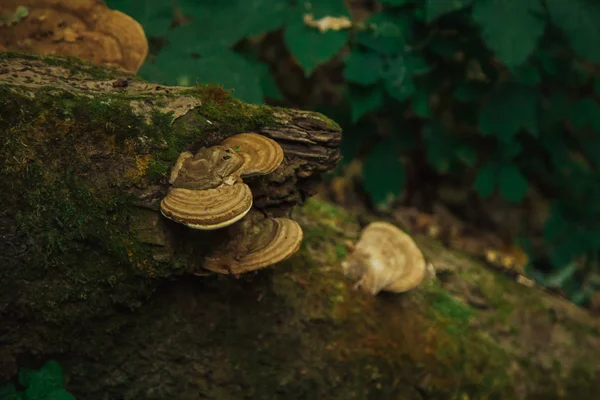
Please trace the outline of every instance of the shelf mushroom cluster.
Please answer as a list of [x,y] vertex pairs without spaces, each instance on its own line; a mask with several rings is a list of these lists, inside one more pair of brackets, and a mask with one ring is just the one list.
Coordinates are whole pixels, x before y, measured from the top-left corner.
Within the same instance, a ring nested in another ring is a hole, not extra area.
[[[171,172],[169,183],[172,185],[167,195],[161,202],[161,212],[165,217],[194,229],[205,230],[213,230],[228,227],[243,219],[252,210],[253,196],[250,187],[243,182],[243,178],[271,173],[282,163],[284,154],[278,143],[271,139],[255,133],[243,133],[228,138],[220,145],[202,148],[194,154],[186,151],[181,154]],[[227,251],[235,256],[214,255],[207,258],[204,267],[212,271],[227,274],[237,274],[262,268],[287,259],[299,249],[303,236],[301,228],[297,222],[286,218],[251,218],[240,226],[244,229],[235,229],[236,252]]]
[[373,222],[364,229],[352,253],[341,263],[345,274],[358,280],[357,285],[370,294],[375,295],[382,291],[398,293],[408,291],[417,287],[425,277],[427,269],[425,259],[421,251],[411,237],[394,225],[386,222]]

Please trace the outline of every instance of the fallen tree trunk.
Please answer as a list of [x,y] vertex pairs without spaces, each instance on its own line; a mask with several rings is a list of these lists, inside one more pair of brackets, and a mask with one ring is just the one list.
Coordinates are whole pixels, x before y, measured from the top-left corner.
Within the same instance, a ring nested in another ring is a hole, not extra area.
[[15,356],[21,349],[48,348],[44,345],[30,342],[29,325],[10,331],[25,316],[44,326],[56,326],[55,350],[68,346],[70,336],[57,333],[74,329],[64,321],[77,323],[111,313],[117,307],[135,308],[155,287],[159,278],[171,278],[187,273],[200,273],[206,253],[228,237],[222,231],[194,231],[160,216],[159,207],[169,188],[167,175],[180,153],[218,144],[234,134],[252,131],[274,138],[284,148],[285,158],[281,166],[268,176],[244,179],[252,188],[255,208],[273,216],[282,216],[313,193],[322,173],[334,168],[340,156],[341,133],[338,124],[317,113],[245,104],[233,98],[220,87],[168,87],[148,83],[116,70],[100,68],[74,59],[40,58],[10,53],[0,54],[0,126],[3,144],[0,154],[2,170],[0,223],[1,241],[0,303],[3,319],[4,334],[1,338],[0,380],[15,372]]
[[[468,398],[587,399],[599,392],[600,323],[591,316],[561,299],[521,285],[467,257],[422,237],[418,241],[428,259],[440,273],[409,294],[372,297],[355,291],[342,274],[339,264],[346,252],[345,241],[357,239],[360,225],[345,211],[312,199],[303,208],[291,209],[313,193],[319,174],[332,168],[339,157],[340,128],[321,114],[243,104],[217,88],[166,88],[71,60],[2,55],[0,62],[0,129],[2,133],[0,199],[0,380],[12,377],[18,365],[36,367],[51,356],[61,361],[69,377],[67,388],[79,398],[98,399],[358,398]],[[168,190],[167,173],[181,151],[218,143],[229,135],[252,130],[276,139],[286,151],[286,161],[277,173],[252,182],[257,206],[269,215],[291,215],[302,224],[306,236],[301,251],[291,259],[272,268],[235,278],[219,275],[197,277],[203,255],[219,238],[174,224],[159,215],[158,203]]]

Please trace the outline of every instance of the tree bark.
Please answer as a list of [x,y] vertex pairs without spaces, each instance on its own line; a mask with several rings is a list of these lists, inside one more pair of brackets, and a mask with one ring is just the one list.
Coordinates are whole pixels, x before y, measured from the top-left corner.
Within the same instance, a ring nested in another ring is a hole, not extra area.
[[[346,241],[356,240],[361,227],[350,213],[313,198],[299,208],[314,191],[321,173],[332,169],[339,158],[340,128],[318,113],[243,104],[216,87],[174,88],[146,83],[137,78],[72,60],[0,54],[0,162],[0,381],[14,376],[18,366],[37,367],[49,358],[57,358],[68,374],[67,390],[84,399],[175,399],[303,398],[360,399],[371,398],[434,399],[463,398],[589,399],[600,391],[600,325],[595,318],[562,299],[525,286],[425,237],[416,240],[439,274],[408,294],[369,296],[357,291],[341,272],[340,263],[347,251]],[[223,235],[193,231],[161,216],[157,205],[168,189],[168,173],[180,152],[218,143],[227,136],[252,130],[277,140],[285,150],[285,164],[274,173],[248,182],[255,195],[255,206],[268,215],[289,215],[301,224],[306,235],[301,251],[287,261],[238,279],[222,275],[199,276],[204,254],[223,239]]]

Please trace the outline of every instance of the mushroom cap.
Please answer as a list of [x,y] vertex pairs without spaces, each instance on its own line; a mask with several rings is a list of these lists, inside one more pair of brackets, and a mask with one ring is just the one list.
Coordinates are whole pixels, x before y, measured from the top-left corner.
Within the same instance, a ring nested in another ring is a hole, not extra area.
[[253,200],[250,188],[245,183],[237,183],[233,185],[223,185],[214,189],[196,190],[181,188],[171,188],[168,194],[161,202],[161,212],[166,217],[191,228],[203,230],[212,230],[222,228],[237,222],[247,214],[251,208]]
[[206,147],[200,149],[195,155],[191,156],[191,152],[183,152],[179,157],[172,171],[170,180],[173,186],[177,188],[196,189],[202,190],[216,187],[224,183],[232,184],[238,180],[233,177],[229,180],[228,178],[238,173],[244,162],[243,157],[230,148],[219,144],[218,146]]
[[136,73],[143,63],[148,53],[148,43],[141,25],[131,17],[118,11],[109,9],[104,3],[94,0],[2,0],[0,6],[0,14],[13,14],[18,6],[25,6],[29,12],[26,17],[9,25],[0,26],[0,46],[10,50],[27,51],[43,55],[76,56],[94,63],[118,66],[129,72]]
[[244,163],[240,171],[242,177],[246,176],[261,175],[265,175],[274,171],[283,162],[284,152],[280,145],[274,140],[262,135],[254,133],[243,133],[226,138],[222,144],[236,150],[244,159]]
[[189,158],[193,157],[193,156],[192,152],[186,151],[181,153],[176,162],[175,166],[172,168],[169,180],[169,184],[173,184],[176,180],[182,167],[183,167],[183,163]]
[[346,270],[355,269],[361,276],[360,284],[363,289],[374,295],[381,290],[398,293],[410,290],[418,286],[426,275],[426,264],[423,254],[410,236],[394,225],[386,222],[375,222],[370,224],[364,229],[354,250],[347,258],[343,265]]
[[218,255],[211,257],[207,257],[204,268],[217,273],[226,274],[237,274],[257,270],[277,263],[286,260],[299,250],[303,237],[303,233],[300,226],[296,221],[286,218],[267,218],[251,229],[247,235],[251,235],[249,242],[245,250],[247,253],[241,256],[237,256],[233,261],[231,257]]

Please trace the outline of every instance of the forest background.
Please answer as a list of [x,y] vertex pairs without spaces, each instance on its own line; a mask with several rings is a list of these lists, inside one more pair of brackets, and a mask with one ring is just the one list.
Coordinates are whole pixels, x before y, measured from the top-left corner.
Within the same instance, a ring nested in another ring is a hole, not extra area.
[[346,177],[359,168],[359,184],[353,189],[370,206],[388,211],[402,204],[427,212],[440,202],[471,226],[498,232],[506,243],[527,253],[523,272],[542,285],[559,289],[577,304],[587,304],[600,285],[598,253],[600,247],[599,186],[600,149],[600,80],[598,76],[600,29],[600,5],[589,0],[530,0],[526,1],[472,0],[327,0],[298,2],[285,0],[163,1],[107,0],[108,7],[125,12],[141,23],[151,43],[151,54],[139,73],[145,79],[170,85],[221,84],[241,100],[321,111],[340,122],[344,130],[343,159],[337,174]]

